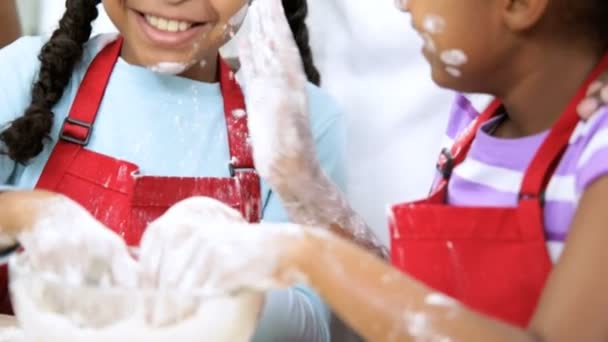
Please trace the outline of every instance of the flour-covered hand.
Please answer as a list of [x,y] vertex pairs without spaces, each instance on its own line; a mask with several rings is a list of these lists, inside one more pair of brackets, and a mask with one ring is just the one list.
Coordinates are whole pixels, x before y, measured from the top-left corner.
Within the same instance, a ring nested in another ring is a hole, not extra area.
[[141,283],[143,287],[151,288],[189,290],[200,287],[207,282],[207,271],[211,266],[206,264],[214,260],[206,257],[206,253],[212,251],[204,245],[211,242],[203,240],[203,233],[224,227],[231,224],[242,224],[247,223],[240,213],[218,201],[207,197],[192,197],[176,204],[163,215],[149,225],[142,239],[139,257],[141,268]]
[[[122,238],[94,218],[88,211],[72,200],[61,195],[36,192],[10,194],[15,198],[15,204],[28,215],[27,219],[22,219],[14,228],[19,230],[17,238],[27,254],[32,268],[37,273],[52,274],[74,286],[113,287],[111,286],[132,287],[137,286],[137,264]],[[19,210],[15,210],[14,214],[19,216]]]
[[275,276],[279,263],[283,260],[284,240],[289,234],[289,229],[284,230],[280,227],[271,228],[247,223],[237,211],[212,198],[194,197],[178,203],[168,210],[166,214],[150,224],[142,240],[140,256],[141,272],[141,283],[144,288],[152,288],[177,294],[200,293],[200,297],[185,300],[178,295],[155,298],[152,302],[148,303],[148,320],[156,325],[165,325],[195,314],[199,308],[205,308],[207,297],[240,296],[237,300],[243,300],[243,306],[255,312],[249,317],[256,317],[262,306],[265,291],[280,285]]
[[307,81],[299,51],[293,38],[280,0],[258,0],[253,3],[249,11],[251,30],[246,38],[242,42],[239,50],[242,75],[241,81],[245,90],[248,121],[256,168],[262,177],[272,184],[284,182],[291,172],[298,169],[318,167],[314,152],[314,142],[310,127],[306,87]]

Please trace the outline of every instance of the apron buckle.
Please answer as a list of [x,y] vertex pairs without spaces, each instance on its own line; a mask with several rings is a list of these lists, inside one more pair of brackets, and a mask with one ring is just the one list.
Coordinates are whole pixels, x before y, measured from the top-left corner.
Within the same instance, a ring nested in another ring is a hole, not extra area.
[[539,193],[541,194],[528,193],[524,192],[520,192],[518,195],[518,202],[526,201],[530,201],[534,200],[539,202],[541,206],[545,207],[544,206],[546,201],[546,193],[544,192]]
[[[86,146],[89,142],[91,137],[92,129],[92,124],[87,123],[76,119],[74,119],[69,116],[65,118],[60,136],[60,139],[83,146]],[[70,129],[69,125],[73,126],[80,131],[80,129],[86,129],[84,136],[79,136],[82,134],[73,134],[78,132],[74,132],[74,129]]]
[[255,171],[255,168],[245,167],[237,167],[231,162],[228,163],[230,177],[233,178],[235,177],[238,172],[245,171]]

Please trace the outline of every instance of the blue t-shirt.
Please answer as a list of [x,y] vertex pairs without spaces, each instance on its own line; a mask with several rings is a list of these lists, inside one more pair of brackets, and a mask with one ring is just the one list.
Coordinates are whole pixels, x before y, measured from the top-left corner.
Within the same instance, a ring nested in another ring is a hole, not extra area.
[[[223,105],[219,84],[204,83],[176,76],[157,74],[143,67],[131,65],[120,58],[115,67],[98,113],[88,149],[137,164],[144,175],[207,177],[229,177],[228,163],[230,159]],[[328,311],[314,292],[302,285],[287,291],[271,291],[255,340],[262,341],[328,341]],[[31,87],[36,79],[40,63],[37,56],[46,39],[39,37],[25,37],[0,51],[0,129],[24,113],[31,100]],[[82,60],[77,66],[60,102],[54,107],[55,121],[51,134],[51,140],[40,154],[25,166],[17,163],[0,154],[0,184],[29,189],[35,186],[57,138],[63,121],[67,114],[88,66],[110,37],[97,35],[87,43]],[[317,87],[309,84],[308,89],[312,130],[319,160],[326,173],[340,186],[344,183],[342,156],[342,131],[340,111],[330,97]],[[278,198],[266,184],[262,184],[263,214],[264,221],[287,221],[287,216]]]

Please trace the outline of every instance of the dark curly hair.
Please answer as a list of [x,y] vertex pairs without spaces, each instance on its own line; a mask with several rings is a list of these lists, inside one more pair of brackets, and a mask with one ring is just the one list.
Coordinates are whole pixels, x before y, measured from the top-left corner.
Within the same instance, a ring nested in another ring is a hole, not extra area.
[[581,38],[593,42],[601,52],[605,52],[608,48],[608,1],[604,0],[561,0],[551,2],[550,9],[555,13],[552,13],[553,23],[572,39],[581,40]]
[[[38,57],[41,63],[38,78],[33,86],[31,102],[23,115],[14,121],[0,135],[0,139],[6,144],[6,151],[1,151],[17,162],[26,163],[41,152],[53,126],[54,114],[52,109],[62,97],[64,90],[71,78],[75,67],[82,57],[84,44],[89,40],[92,30],[92,23],[98,16],[97,5],[100,1],[92,0],[67,0],[65,12],[59,23],[59,28],[54,31],[50,39],[42,48]],[[305,22],[308,12],[307,0],[283,0],[283,4],[289,24],[302,57],[305,71],[310,82],[319,85],[320,81],[320,75],[314,64],[311,50],[309,44],[309,33]]]

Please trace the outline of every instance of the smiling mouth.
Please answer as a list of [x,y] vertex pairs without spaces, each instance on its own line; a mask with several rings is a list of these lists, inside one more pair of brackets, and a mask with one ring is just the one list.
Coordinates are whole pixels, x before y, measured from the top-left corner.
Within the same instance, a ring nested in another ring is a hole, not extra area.
[[171,19],[148,14],[140,13],[138,14],[143,17],[148,24],[159,31],[170,32],[170,33],[183,32],[190,30],[190,29],[198,26],[202,26],[206,23],[202,22],[192,22],[188,21]]

